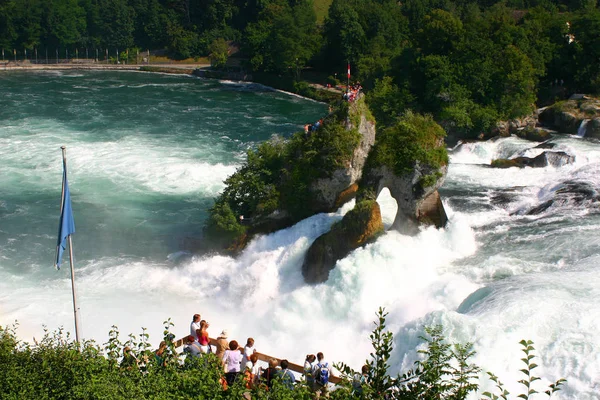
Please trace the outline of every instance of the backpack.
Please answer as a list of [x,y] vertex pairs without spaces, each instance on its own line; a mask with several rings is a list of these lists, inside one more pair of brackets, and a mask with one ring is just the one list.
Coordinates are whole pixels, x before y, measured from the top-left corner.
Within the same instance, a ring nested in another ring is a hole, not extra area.
[[329,374],[328,363],[326,363],[322,364],[318,363],[317,368],[315,372],[315,380],[318,384],[322,386],[326,386],[328,383],[329,378]]

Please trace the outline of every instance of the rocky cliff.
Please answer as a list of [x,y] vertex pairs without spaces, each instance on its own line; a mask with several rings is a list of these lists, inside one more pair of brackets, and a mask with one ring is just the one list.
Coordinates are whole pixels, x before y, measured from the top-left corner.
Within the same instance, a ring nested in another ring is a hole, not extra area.
[[238,253],[255,234],[271,232],[291,225],[315,213],[335,211],[344,203],[357,196],[356,208],[350,212],[326,234],[316,240],[308,252],[302,270],[306,281],[313,283],[324,281],[338,259],[345,257],[350,251],[373,240],[383,229],[379,207],[375,201],[376,196],[386,186],[399,205],[393,228],[405,232],[415,232],[419,224],[433,224],[441,228],[447,221],[437,190],[445,179],[448,159],[444,143],[445,132],[431,117],[408,113],[401,118],[396,125],[376,134],[375,122],[366,105],[363,97],[359,96],[355,102],[341,102],[322,122],[317,129],[298,133],[288,140],[276,138],[264,143],[255,151],[248,152],[248,162],[226,180],[226,187],[211,210],[205,229],[206,242],[214,249]]
[[442,184],[446,175],[448,160],[444,141],[445,131],[429,117],[414,114],[409,112],[400,119],[397,125],[380,132],[366,161],[362,178],[358,185],[357,203],[354,209],[345,216],[341,223],[334,225],[331,230],[318,238],[309,249],[302,268],[304,279],[310,283],[318,283],[327,280],[329,272],[338,260],[344,257],[351,251],[373,240],[383,230],[379,207],[374,200],[383,189],[387,187],[399,206],[392,228],[407,234],[417,233],[419,225],[425,224],[443,227],[448,220],[437,190]]
[[348,117],[343,121],[344,127],[347,131],[357,130],[360,135],[360,142],[353,151],[351,159],[347,160],[343,165],[333,171],[330,176],[316,180],[311,184],[309,189],[313,195],[313,201],[316,209],[320,209],[324,211],[332,211],[336,209],[341,205],[354,197],[358,187],[357,182],[362,178],[363,170],[368,155],[375,141],[375,122],[364,102],[364,97],[361,95],[356,101],[348,104]]

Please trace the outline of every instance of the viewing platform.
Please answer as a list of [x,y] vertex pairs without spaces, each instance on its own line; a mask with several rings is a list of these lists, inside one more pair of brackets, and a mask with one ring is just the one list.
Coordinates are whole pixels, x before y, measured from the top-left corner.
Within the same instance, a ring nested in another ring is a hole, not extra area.
[[[284,358],[280,358],[272,356],[259,352],[255,352],[257,355],[259,360],[268,363],[270,359],[275,359],[279,364]],[[288,369],[303,375],[304,373],[303,365],[294,363],[288,360],[289,364]],[[175,341],[174,342],[175,347],[178,348],[184,346],[185,338],[182,338]],[[329,377],[329,382],[336,384],[341,382],[340,378],[333,375]],[[210,346],[216,346],[217,342],[215,338],[210,338]]]

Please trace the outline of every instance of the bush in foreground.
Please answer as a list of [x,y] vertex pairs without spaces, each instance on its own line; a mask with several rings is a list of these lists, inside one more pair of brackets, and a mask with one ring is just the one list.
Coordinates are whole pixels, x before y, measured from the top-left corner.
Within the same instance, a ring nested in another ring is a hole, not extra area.
[[[172,323],[165,320],[164,340],[167,347],[159,358],[151,350],[145,330],[137,338],[131,334],[125,342],[121,342],[116,326],[109,333],[109,340],[102,348],[92,341],[76,343],[61,329],[53,333],[46,332],[42,340],[32,345],[19,341],[16,336],[16,327],[0,328],[0,399],[241,399],[312,399],[313,395],[303,379],[292,388],[277,380],[269,391],[263,384],[249,389],[243,379],[239,379],[225,391],[222,385],[223,371],[221,363],[212,353],[199,358],[185,357],[177,353],[170,330]],[[415,368],[395,377],[390,376],[388,363],[393,347],[393,334],[385,330],[385,311],[380,309],[370,338],[374,349],[366,363],[369,371],[364,375],[359,374],[344,363],[337,364],[336,368],[342,372],[342,381],[330,395],[331,400],[354,399],[464,399],[479,388],[478,377],[480,368],[468,361],[474,354],[471,344],[446,344],[441,326],[425,328],[426,349],[419,351],[423,358],[415,362]],[[535,367],[532,341],[521,341],[524,355],[523,379],[519,381],[526,390],[515,398],[530,399],[536,392],[534,382],[540,379],[533,374]],[[482,398],[491,400],[508,399],[510,394],[496,375],[488,373],[500,394],[485,392]],[[549,397],[561,388],[566,380],[560,378],[543,392]],[[121,356],[126,346],[137,355],[137,360]]]

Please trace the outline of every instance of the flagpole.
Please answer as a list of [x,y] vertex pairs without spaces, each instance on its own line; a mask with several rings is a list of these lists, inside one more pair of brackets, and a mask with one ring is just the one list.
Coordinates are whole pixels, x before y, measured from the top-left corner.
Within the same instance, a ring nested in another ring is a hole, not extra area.
[[[79,319],[77,303],[75,287],[75,279],[73,259],[73,254],[72,239],[70,234],[67,239],[68,239],[69,249],[69,253],[71,272],[71,278],[72,294],[74,315],[75,329],[76,341],[80,344]],[[63,161],[63,166],[66,179],[67,173],[66,147],[61,145]],[[65,189],[65,181],[63,181],[62,195],[61,206],[61,215],[63,210],[64,205]]]
[[349,92],[349,88],[350,72],[350,63],[348,59],[348,63],[347,80],[347,92]]

